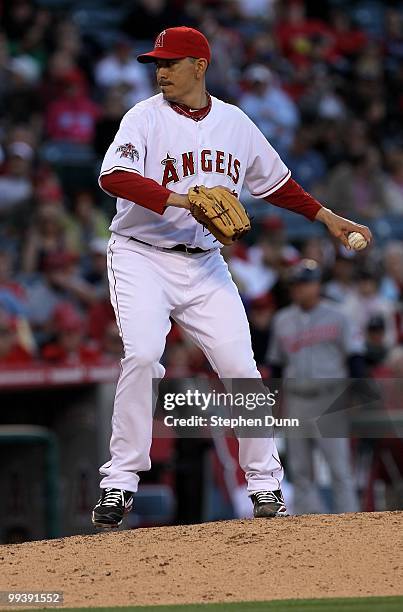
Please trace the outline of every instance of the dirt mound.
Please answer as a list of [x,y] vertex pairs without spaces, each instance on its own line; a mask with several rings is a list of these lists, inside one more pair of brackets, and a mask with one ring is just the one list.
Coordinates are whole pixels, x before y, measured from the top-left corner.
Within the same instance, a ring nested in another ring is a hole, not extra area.
[[402,550],[403,512],[386,512],[337,515],[317,515],[272,519],[238,520],[187,526],[131,530],[4,546],[0,546],[0,590],[25,591],[64,591],[65,606],[96,606],[255,600],[298,598],[403,595],[403,558]]

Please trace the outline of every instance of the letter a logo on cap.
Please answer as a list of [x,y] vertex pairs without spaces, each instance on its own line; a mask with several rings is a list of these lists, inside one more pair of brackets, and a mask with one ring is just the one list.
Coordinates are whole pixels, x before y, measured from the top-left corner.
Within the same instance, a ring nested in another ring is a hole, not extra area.
[[154,49],[148,53],[144,53],[138,56],[137,60],[141,63],[155,62],[159,59],[182,59],[187,57],[198,58],[206,58],[209,64],[211,60],[211,50],[207,39],[200,31],[184,26],[167,28],[160,33],[155,40]]
[[165,30],[161,32],[156,39],[155,44],[155,48],[159,47],[160,48],[164,46],[164,37],[166,33],[166,30]]

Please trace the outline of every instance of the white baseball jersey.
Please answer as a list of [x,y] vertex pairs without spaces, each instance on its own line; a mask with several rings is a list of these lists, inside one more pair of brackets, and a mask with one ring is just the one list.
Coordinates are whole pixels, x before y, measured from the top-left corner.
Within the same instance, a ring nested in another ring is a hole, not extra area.
[[[164,98],[161,93],[133,106],[123,118],[119,129],[105,156],[101,170],[101,176],[119,170],[134,172],[151,179],[179,194],[186,194],[190,188],[196,185],[216,186],[222,185],[236,191],[239,195],[244,184],[254,198],[264,198],[280,188],[290,178],[290,172],[278,155],[255,125],[239,108],[213,97],[211,110],[203,120],[195,121],[176,112]],[[117,212],[110,227],[111,231],[127,237],[131,236],[153,245],[167,247],[183,244],[208,250],[217,246],[214,236],[208,235],[202,225],[195,221],[187,210],[169,206],[162,215],[122,198],[117,198]]]

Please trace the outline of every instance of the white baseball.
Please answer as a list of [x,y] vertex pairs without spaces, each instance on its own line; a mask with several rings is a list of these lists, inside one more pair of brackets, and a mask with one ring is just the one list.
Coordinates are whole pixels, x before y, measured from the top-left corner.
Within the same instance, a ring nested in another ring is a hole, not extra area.
[[362,250],[366,247],[368,243],[364,236],[361,233],[357,232],[353,232],[349,234],[348,238],[348,242],[351,248],[358,251]]

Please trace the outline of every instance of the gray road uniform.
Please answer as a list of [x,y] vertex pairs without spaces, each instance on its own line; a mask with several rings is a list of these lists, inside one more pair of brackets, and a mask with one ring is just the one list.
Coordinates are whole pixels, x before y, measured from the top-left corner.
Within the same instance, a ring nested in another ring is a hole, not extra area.
[[[285,392],[285,409],[287,416],[300,418],[301,427],[287,441],[289,467],[295,488],[294,508],[297,514],[323,512],[322,503],[313,479],[313,450],[315,445],[319,446],[328,464],[331,475],[335,512],[358,511],[358,503],[353,481],[349,445],[349,440],[343,437],[322,437],[321,425],[325,420],[316,418],[326,412],[340,396],[345,384],[340,381],[349,377],[348,360],[349,356],[362,354],[364,350],[363,337],[336,304],[323,299],[311,311],[305,311],[295,304],[280,310],[273,319],[272,337],[268,352],[268,363],[282,368]],[[333,432],[328,429],[324,435],[331,436]]]

